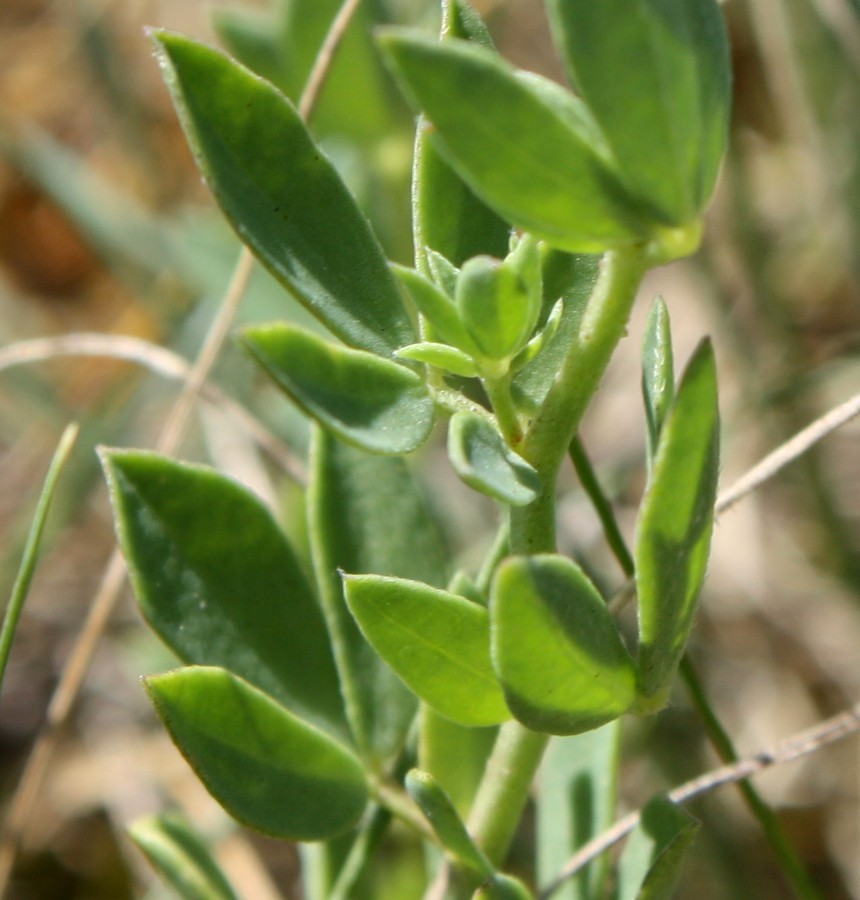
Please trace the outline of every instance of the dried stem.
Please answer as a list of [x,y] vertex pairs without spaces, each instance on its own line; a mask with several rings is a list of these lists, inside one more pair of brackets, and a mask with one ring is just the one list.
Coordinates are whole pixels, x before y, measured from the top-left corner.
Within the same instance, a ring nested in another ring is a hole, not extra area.
[[[808,729],[783,740],[770,750],[764,750],[742,760],[710,771],[675,788],[666,795],[671,801],[680,804],[728,784],[736,783],[775,765],[781,765],[817,751],[825,746],[860,730],[860,703],[849,710],[827,719]],[[627,836],[639,824],[641,812],[637,811],[622,818],[612,827],[584,845],[567,863],[556,878],[539,893],[540,900],[546,900],[568,880],[594,859]]]

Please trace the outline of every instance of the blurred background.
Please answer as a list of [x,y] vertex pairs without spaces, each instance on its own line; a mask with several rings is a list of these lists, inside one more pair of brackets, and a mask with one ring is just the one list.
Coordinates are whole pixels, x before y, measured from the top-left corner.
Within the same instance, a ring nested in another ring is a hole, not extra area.
[[[14,647],[0,705],[0,800],[9,801],[113,545],[112,526],[94,448],[98,444],[153,447],[178,388],[175,365],[193,359],[222,297],[240,249],[196,173],[144,33],[145,24],[176,29],[224,45],[295,98],[337,2],[332,0],[210,3],[205,0],[1,0],[0,28],[0,597],[8,596],[47,465],[65,423],[77,419],[82,431],[51,514],[44,552]],[[860,4],[855,0],[729,0],[724,5],[734,53],[735,105],[731,144],[699,254],[649,276],[634,320],[581,435],[629,537],[644,482],[645,427],[638,387],[642,324],[652,297],[662,294],[671,312],[679,365],[704,333],[713,335],[718,357],[724,430],[723,488],[805,424],[860,390],[860,167]],[[849,424],[721,518],[690,658],[740,753],[754,753],[860,699],[860,425]],[[126,597],[110,622],[34,810],[22,856],[8,893],[9,898],[169,898],[123,831],[136,816],[169,807],[184,810],[218,845],[222,860],[246,898],[300,897],[295,857],[290,849],[235,829],[196,782],[152,715],[137,678],[172,664]],[[410,261],[408,188],[413,120],[378,64],[369,31],[374,22],[396,22],[439,28],[433,0],[365,0],[326,86],[311,127],[356,194],[392,259]],[[860,741],[854,738],[760,777],[757,782],[824,898],[860,898]],[[203,404],[180,450],[181,457],[211,462],[251,485],[276,507],[301,545],[300,493],[287,473],[300,466],[305,424],[229,343],[212,377],[266,426],[293,462],[269,458],[213,404]],[[786,898],[792,893],[736,790],[727,787],[695,804],[693,812],[705,821],[678,894],[691,900]],[[627,722],[622,801],[627,808],[718,764],[686,695],[680,687],[669,709],[654,719]],[[465,567],[476,565],[495,526],[494,507],[458,485],[438,445],[419,453],[414,468],[434,484],[432,497],[451,546]],[[477,1],[503,53],[521,66],[561,79],[539,0]],[[624,583],[575,477],[566,476],[560,530],[562,550],[582,559],[609,593]],[[69,334],[129,335],[169,349],[174,370],[152,352],[142,364],[89,355],[67,356]],[[242,304],[239,321],[304,316],[266,274],[256,270]],[[393,849],[386,883],[373,889],[380,900],[417,899],[420,862]]]

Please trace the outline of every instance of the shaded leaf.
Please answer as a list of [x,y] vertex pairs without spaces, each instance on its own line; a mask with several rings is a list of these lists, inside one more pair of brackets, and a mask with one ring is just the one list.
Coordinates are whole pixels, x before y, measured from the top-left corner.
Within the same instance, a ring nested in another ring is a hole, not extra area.
[[184,819],[174,814],[138,818],[128,829],[129,836],[143,852],[168,885],[184,900],[237,900],[237,895],[212,856],[206,844]]
[[299,719],[262,692],[222,668],[190,667],[145,679],[145,685],[157,711],[174,741],[209,791],[233,817],[255,829],[280,838],[308,841],[326,839],[344,831],[358,820],[369,798],[363,767],[347,750]]
[[414,581],[371,575],[346,575],[344,581],[347,603],[366,638],[379,654],[417,695],[437,712],[462,725],[483,726],[497,724],[511,717],[490,661],[489,617],[486,609],[468,600]]
[[633,194],[646,199],[669,224],[681,225],[698,216],[711,195],[726,142],[731,98],[731,72],[725,27],[717,0],[602,0],[598,2],[550,0],[548,7],[554,35],[575,88],[594,115],[618,164],[620,175]]
[[519,77],[513,68],[487,49],[455,39],[438,42],[419,33],[389,28],[381,39],[386,56],[406,96],[433,122],[436,145],[460,176],[490,206],[515,225],[565,250],[593,252],[640,241],[649,235],[653,224],[623,189],[596,138],[597,132],[585,108],[570,94],[553,83],[535,76]]
[[[610,827],[615,819],[617,802],[617,779],[620,743],[620,719],[595,730],[575,736],[556,738],[550,743],[539,773],[536,809],[538,883],[547,883],[554,879],[571,856],[590,840]],[[554,900],[596,900],[605,896],[605,885],[608,872],[608,859],[604,855],[594,860],[553,894]]]
[[498,873],[486,884],[481,886],[473,895],[472,900],[534,900],[534,896],[520,880],[508,875]]
[[154,630],[184,662],[226,667],[303,717],[344,737],[347,733],[337,674],[323,616],[312,588],[284,535],[262,502],[242,486],[212,469],[181,463],[150,452],[103,450],[101,455],[108,482],[119,541],[141,611]]
[[420,377],[409,369],[369,353],[336,346],[298,327],[285,323],[247,327],[241,334],[243,344],[270,375],[306,412],[343,439],[372,452],[383,453],[407,453],[419,447],[428,437],[434,421],[434,404]]
[[710,342],[703,341],[690,361],[664,425],[646,495],[639,510],[635,547],[636,581],[639,605],[639,688],[644,698],[651,698],[653,707],[661,705],[688,639],[709,553],[719,465],[719,418],[715,364]]
[[160,31],[152,33],[164,74],[197,161],[220,206],[241,237],[269,269],[336,335],[348,344],[385,356],[415,339],[412,327],[375,235],[330,162],[312,140],[296,109],[272,86],[212,48],[179,35]]
[[509,706],[517,719],[532,730],[557,734],[575,734],[596,728],[627,712],[635,698],[635,668],[605,603],[583,572],[569,559],[551,554],[528,557],[512,557],[501,564],[494,582],[490,608],[493,661]]
[[475,413],[460,410],[451,418],[448,435],[448,451],[453,467],[462,480],[471,487],[502,502],[517,506],[526,505],[536,498],[540,490],[540,482],[536,471],[507,445],[502,437],[489,420]]
[[334,649],[351,729],[363,757],[380,767],[398,751],[418,705],[415,698],[364,639],[345,603],[339,570],[360,573],[377,573],[416,580],[442,587],[446,580],[447,563],[439,536],[416,485],[403,459],[368,454],[342,443],[320,429],[315,429],[311,454],[311,481],[308,493],[308,517],[315,572]]
[[652,799],[642,810],[640,822],[629,838],[619,863],[617,900],[669,900],[673,897],[684,861],[701,825],[683,809],[662,795]]

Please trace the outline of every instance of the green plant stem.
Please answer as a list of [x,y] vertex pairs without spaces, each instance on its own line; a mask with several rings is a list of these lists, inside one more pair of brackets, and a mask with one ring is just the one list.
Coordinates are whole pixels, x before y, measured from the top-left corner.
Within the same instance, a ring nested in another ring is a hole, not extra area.
[[510,373],[498,378],[484,378],[483,383],[497,420],[501,432],[509,446],[516,448],[523,437],[521,425],[510,392]]
[[639,285],[648,265],[646,248],[637,245],[608,252],[602,260],[600,274],[583,316],[577,337],[572,344],[553,385],[518,449],[520,453],[538,472],[543,487],[541,494],[533,503],[511,511],[511,550],[516,553],[555,552],[555,497],[558,472],[583,415],[596,390],[616,346],[625,333],[630,313]]
[[49,467],[27,538],[18,573],[7,605],[0,636],[0,687],[2,687],[6,667],[14,639],[18,622],[30,587],[37,563],[42,534],[60,474],[71,452],[78,434],[78,425],[70,424],[63,432]]
[[[820,900],[820,893],[813,884],[804,864],[793,848],[773,810],[766,804],[755,787],[748,781],[740,781],[738,787],[750,811],[759,824],[774,854],[780,862],[783,873],[797,896],[803,900]],[[620,566],[629,579],[634,573],[634,560],[619,528],[611,505],[602,489],[583,446],[577,437],[571,442],[570,455],[579,478],[602,524],[608,543]],[[679,672],[708,738],[723,763],[737,762],[739,758],[733,744],[708,699],[703,686],[688,656],[683,656],[679,666]]]

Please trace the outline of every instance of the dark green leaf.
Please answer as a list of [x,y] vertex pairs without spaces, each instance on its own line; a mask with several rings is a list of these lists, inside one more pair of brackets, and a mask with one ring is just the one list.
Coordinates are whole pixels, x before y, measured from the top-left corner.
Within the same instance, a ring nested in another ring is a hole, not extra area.
[[620,187],[586,110],[573,96],[555,84],[534,76],[522,77],[489,50],[455,39],[439,42],[420,34],[399,30],[387,30],[382,40],[385,53],[406,95],[431,120],[438,148],[468,185],[505,219],[564,250],[595,252],[639,241],[651,234],[653,223]]
[[518,720],[531,729],[552,734],[574,734],[594,729],[616,718],[629,709],[635,697],[635,668],[606,605],[584,573],[570,560],[560,556],[542,555],[530,557],[512,557],[502,563],[495,580],[490,605],[493,662],[510,708]]
[[642,711],[661,706],[689,636],[709,553],[719,464],[719,421],[715,364],[710,342],[704,341],[691,359],[663,428],[647,493],[640,508],[635,549],[636,579],[639,607],[639,687],[645,703]]
[[307,841],[326,839],[346,830],[358,820],[367,802],[368,791],[362,766],[346,749],[296,717],[261,691],[222,668],[190,667],[145,679],[145,684],[158,713],[178,747],[210,792],[232,816],[253,828],[280,838]]
[[[553,880],[571,856],[590,840],[610,827],[615,819],[617,803],[617,780],[620,738],[620,719],[588,733],[552,740],[540,768],[537,796],[537,863],[539,884]],[[597,900],[605,895],[604,887],[608,870],[606,855],[593,861],[553,895],[554,900]]]
[[365,641],[347,607],[338,570],[362,573],[377,573],[412,579],[443,587],[447,573],[447,564],[437,531],[403,459],[366,454],[342,443],[320,429],[315,429],[311,457],[311,483],[308,494],[308,515],[315,570],[334,647],[351,729],[363,756],[380,767],[398,751],[416,709],[416,699]]
[[407,453],[419,447],[428,438],[434,419],[434,404],[420,377],[409,369],[369,353],[336,346],[296,326],[282,323],[245,328],[241,340],[255,358],[281,387],[310,415],[341,438],[367,450],[379,453]]
[[414,332],[378,242],[334,168],[312,140],[294,107],[274,88],[216,50],[176,34],[154,32],[154,39],[171,93],[199,165],[221,207],[241,237],[273,273],[336,335],[349,344],[384,356],[415,339]]
[[459,411],[451,418],[448,435],[448,451],[453,467],[462,480],[471,487],[504,503],[520,506],[533,501],[540,491],[540,482],[536,471],[510,448],[493,425],[487,418],[472,412]]
[[137,599],[146,620],[184,662],[224,666],[268,693],[297,714],[341,736],[347,734],[338,680],[324,620],[314,593],[284,535],[262,503],[245,488],[213,470],[177,462],[150,452],[109,450],[102,452],[119,539]]
[[490,661],[489,616],[485,608],[468,600],[414,581],[371,575],[347,575],[344,580],[347,603],[366,638],[378,653],[416,694],[437,712],[462,725],[483,726],[496,724],[511,718]]
[[658,297],[654,302],[647,321],[643,351],[642,376],[642,387],[645,407],[648,443],[648,457],[652,464],[656,452],[663,423],[674,398],[674,366],[670,322],[668,311],[664,301]]
[[601,0],[595,3],[578,0],[550,0],[548,7],[555,36],[576,89],[594,115],[618,164],[621,176],[632,193],[648,201],[668,224],[679,226],[699,216],[711,194],[725,147],[730,109],[731,73],[725,28],[717,0]]
[[421,809],[447,853],[460,863],[484,876],[492,874],[493,867],[471,838],[450,798],[430,773],[413,769],[405,775],[405,789]]
[[511,876],[503,874],[497,874],[486,884],[481,886],[474,894],[472,900],[534,900],[534,896],[522,882]]
[[213,858],[206,844],[184,819],[174,814],[144,817],[135,821],[128,830],[129,836],[143,852],[168,885],[184,900],[237,900],[237,895]]
[[651,800],[642,810],[640,823],[630,836],[619,864],[617,900],[669,900],[673,897],[682,866],[699,829],[699,823],[681,808],[662,795]]

